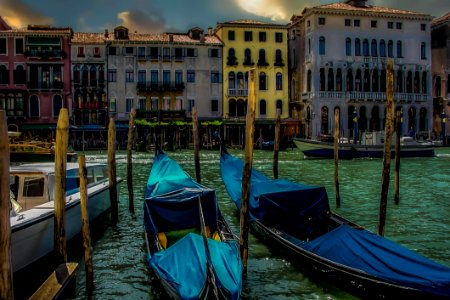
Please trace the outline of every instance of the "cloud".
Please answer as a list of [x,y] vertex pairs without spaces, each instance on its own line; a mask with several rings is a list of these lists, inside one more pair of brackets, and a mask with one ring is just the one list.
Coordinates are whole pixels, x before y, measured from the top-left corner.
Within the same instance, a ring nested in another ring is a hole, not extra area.
[[134,10],[124,11],[117,14],[118,19],[122,21],[122,25],[126,27],[131,31],[136,31],[142,33],[158,33],[169,30],[165,19],[161,13],[153,11],[151,14],[145,11],[132,9]]
[[416,1],[409,1],[387,0],[373,0],[371,4],[378,6],[382,6],[400,9],[418,12],[421,13],[426,13],[430,14],[435,17],[438,17],[444,14],[449,10],[443,12],[443,7],[450,7],[450,0],[438,0]]
[[0,9],[2,16],[10,26],[15,27],[23,27],[29,24],[37,25],[38,24],[43,24],[50,25],[54,22],[53,18],[44,15],[38,11],[32,8],[28,5],[22,2],[22,0],[2,0],[0,4]]

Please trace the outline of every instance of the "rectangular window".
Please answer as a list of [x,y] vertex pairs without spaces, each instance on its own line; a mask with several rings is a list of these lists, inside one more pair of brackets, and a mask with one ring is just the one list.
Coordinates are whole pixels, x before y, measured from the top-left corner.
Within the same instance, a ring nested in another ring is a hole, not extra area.
[[393,25],[394,23],[390,21],[387,23],[388,30],[389,29],[393,29]]
[[116,98],[110,98],[109,105],[109,111],[112,112],[116,112]]
[[191,83],[195,83],[195,71],[193,70],[188,70],[187,73],[187,82]]
[[211,102],[211,112],[217,113],[219,110],[219,100],[217,99],[212,99]]
[[145,47],[138,47],[138,58],[145,58]]
[[173,49],[174,51],[174,55],[176,60],[182,60],[183,58],[183,48],[177,47]]
[[134,71],[126,71],[125,76],[125,81],[128,82],[134,82]]
[[133,107],[133,98],[127,98],[126,101],[126,111],[127,113],[131,112],[131,111]]
[[217,71],[211,71],[211,83],[220,83],[219,74],[219,72]]
[[134,47],[125,47],[124,54],[129,56],[134,55]]
[[149,50],[150,59],[153,60],[158,60],[159,58],[159,47],[150,47]]
[[138,83],[143,84],[145,84],[146,80],[146,71],[144,70],[139,70],[138,73]]
[[234,41],[235,39],[235,31],[231,30],[229,31],[228,32],[228,40],[230,41]]
[[158,71],[156,70],[152,70],[151,73],[151,84],[154,85],[158,84]]
[[186,48],[186,56],[189,57],[196,57],[196,52],[195,50],[197,49],[193,48]]
[[0,55],[4,55],[7,54],[7,39],[5,38],[0,38]]
[[189,99],[188,102],[188,112],[192,112],[192,109],[195,105],[195,100],[193,99]]
[[261,42],[265,42],[266,40],[266,32],[259,32],[259,41]]
[[108,82],[116,82],[117,80],[117,71],[115,70],[108,70]]
[[99,47],[94,47],[94,57],[100,57],[101,56],[100,49]]
[[139,98],[138,107],[139,110],[141,110],[145,111],[146,109],[146,98]]
[[176,70],[175,73],[175,83],[178,85],[183,83],[183,78],[182,74],[183,74],[181,70]]
[[355,19],[354,22],[354,27],[360,27],[360,20],[359,19]]
[[283,41],[283,33],[281,32],[276,32],[275,35],[275,42],[280,43],[284,42]]
[[16,56],[18,54],[23,54],[24,52],[24,42],[23,38],[16,38],[15,41],[15,52]]
[[117,47],[108,47],[108,55],[117,55]]
[[396,25],[396,29],[397,29],[401,30],[402,28],[402,23],[401,22],[397,22]]
[[170,70],[164,70],[163,73],[163,84],[166,85],[170,85],[171,79],[171,74]]
[[78,57],[85,57],[85,53],[84,49],[85,51],[84,47],[78,47],[77,56]]
[[163,60],[170,60],[170,48],[168,47],[163,47]]
[[422,31],[426,31],[426,24],[420,24],[421,30]]
[[310,27],[311,23],[310,20],[307,20],[307,27]]
[[244,40],[247,41],[252,41],[252,31],[245,31],[244,34]]
[[346,27],[350,27],[351,25],[351,19],[345,19],[345,25]]
[[375,20],[371,20],[371,27],[373,28],[377,28],[377,21]]
[[213,57],[218,58],[219,56],[219,49],[215,48],[212,48],[208,49],[208,51],[209,57]]
[[318,20],[318,24],[321,25],[325,25],[325,18],[323,17],[319,17]]

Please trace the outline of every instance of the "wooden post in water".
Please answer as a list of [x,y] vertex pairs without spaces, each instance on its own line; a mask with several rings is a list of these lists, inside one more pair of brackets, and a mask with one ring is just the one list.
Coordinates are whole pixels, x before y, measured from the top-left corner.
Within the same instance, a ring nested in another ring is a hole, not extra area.
[[81,216],[82,232],[84,253],[84,257],[86,273],[86,288],[89,294],[93,291],[94,285],[93,269],[92,252],[89,223],[88,207],[87,184],[87,177],[86,160],[84,154],[80,154],[78,157],[79,170],[80,184],[80,204]]
[[339,131],[340,115],[340,111],[339,107],[336,107],[334,112],[335,116],[335,121],[334,142],[334,179],[335,183],[336,201],[336,206],[340,208],[340,200],[339,183],[338,174],[339,158],[338,154],[339,146]]
[[278,114],[275,127],[275,135],[274,146],[273,165],[273,173],[274,179],[278,179],[278,166],[279,154],[280,136],[281,118],[279,114]]
[[389,188],[390,172],[391,150],[392,140],[393,122],[394,100],[393,75],[393,60],[389,58],[387,65],[387,92],[386,113],[385,136],[382,177],[382,184],[380,204],[379,213],[378,230],[378,234],[383,237],[384,231],[386,215],[387,201],[388,192]]
[[394,202],[397,206],[399,203],[399,183],[400,177],[399,173],[400,169],[400,137],[401,133],[400,129],[401,123],[401,112],[399,109],[396,114],[396,128],[395,130],[396,134],[395,155],[395,170],[394,177],[395,175],[394,186]]
[[0,299],[10,300],[14,299],[13,279],[13,275],[11,257],[11,239],[10,216],[10,186],[9,169],[10,165],[9,142],[7,130],[7,122],[5,110],[0,110],[0,269]]
[[118,219],[118,205],[117,192],[116,169],[115,153],[116,133],[115,122],[113,118],[110,118],[109,122],[108,133],[108,154],[109,176],[110,195],[111,209],[111,221],[113,226],[117,225]]
[[245,144],[245,156],[242,180],[242,196],[240,216],[240,251],[243,264],[243,277],[246,278],[247,276],[248,244],[249,220],[249,210],[248,212],[250,193],[250,182],[252,170],[253,154],[253,150],[254,130],[256,93],[255,86],[255,69],[251,69],[249,72],[249,93],[247,110],[246,121]]
[[198,123],[198,119],[197,110],[195,106],[192,109],[192,117],[193,131],[194,151],[195,172],[196,176],[196,181],[201,184],[200,158],[199,160],[199,140]]
[[137,109],[133,108],[130,113],[129,120],[128,136],[127,153],[127,182],[129,198],[129,211],[134,214],[134,196],[133,187],[132,164],[132,150],[134,138],[134,132],[135,120],[136,110]]
[[54,192],[55,221],[54,232],[54,243],[56,259],[58,265],[67,262],[66,244],[65,221],[66,186],[66,176],[67,154],[68,145],[69,123],[68,112],[67,108],[61,108],[59,114],[56,131],[55,167]]

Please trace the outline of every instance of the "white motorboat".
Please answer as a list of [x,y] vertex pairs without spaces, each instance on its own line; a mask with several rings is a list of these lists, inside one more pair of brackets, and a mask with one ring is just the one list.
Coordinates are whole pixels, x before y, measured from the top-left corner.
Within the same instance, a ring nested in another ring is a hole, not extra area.
[[[10,167],[10,186],[11,210],[10,219],[11,229],[12,267],[15,272],[25,267],[53,251],[54,247],[54,204],[53,193],[55,176],[54,171],[54,163],[36,163]],[[87,164],[87,180],[88,208],[89,220],[95,219],[110,208],[108,169],[107,164]],[[80,183],[77,163],[67,163],[66,171],[66,204],[65,225],[66,239],[69,240],[81,231],[80,193],[79,189]]]

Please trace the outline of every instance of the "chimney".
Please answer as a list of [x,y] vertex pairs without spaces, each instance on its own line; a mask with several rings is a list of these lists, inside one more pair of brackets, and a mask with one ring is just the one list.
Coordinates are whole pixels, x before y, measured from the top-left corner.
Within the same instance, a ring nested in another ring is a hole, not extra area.
[[212,36],[213,33],[212,28],[213,27],[208,27],[208,35],[211,36]]
[[104,37],[107,38],[109,37],[108,29],[105,29]]
[[368,6],[366,4],[367,0],[347,0],[346,3],[353,6],[358,7],[364,7]]
[[169,34],[169,42],[173,42],[173,34]]

